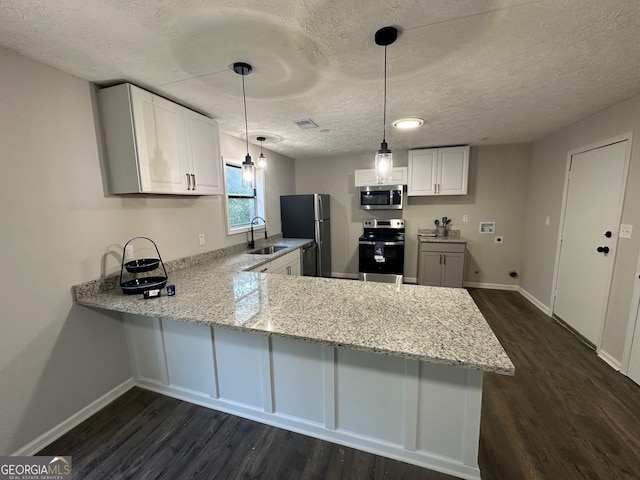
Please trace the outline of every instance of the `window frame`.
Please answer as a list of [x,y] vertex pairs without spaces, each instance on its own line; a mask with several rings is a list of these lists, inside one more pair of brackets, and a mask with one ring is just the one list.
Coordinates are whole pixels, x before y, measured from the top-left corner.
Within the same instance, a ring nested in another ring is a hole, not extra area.
[[[223,158],[224,186],[225,208],[227,231],[227,236],[246,233],[250,231],[250,225],[235,227],[230,226],[229,201],[230,198],[251,198],[251,197],[240,195],[230,195],[228,191],[227,172],[227,166],[237,167],[241,168],[243,162],[230,158]],[[256,215],[266,219],[265,210],[266,198],[265,200],[264,173],[262,170],[255,169],[256,176],[255,180],[254,197]],[[253,228],[254,232],[265,230],[265,226],[261,224]]]

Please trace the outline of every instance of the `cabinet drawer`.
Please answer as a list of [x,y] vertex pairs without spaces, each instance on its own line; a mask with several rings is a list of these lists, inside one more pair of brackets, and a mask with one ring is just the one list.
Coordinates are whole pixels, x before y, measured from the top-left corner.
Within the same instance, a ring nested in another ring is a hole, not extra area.
[[274,271],[286,266],[290,263],[294,262],[300,258],[300,251],[301,250],[297,249],[293,251],[272,260],[270,270]]
[[249,271],[253,272],[266,273],[270,271],[270,262],[265,262],[249,270]]
[[464,253],[466,248],[466,244],[462,243],[456,243],[434,242],[420,242],[420,252],[434,252],[457,253]]

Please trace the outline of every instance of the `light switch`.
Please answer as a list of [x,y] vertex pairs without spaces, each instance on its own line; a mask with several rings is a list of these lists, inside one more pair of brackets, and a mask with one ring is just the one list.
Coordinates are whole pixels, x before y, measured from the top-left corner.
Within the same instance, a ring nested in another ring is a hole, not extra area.
[[632,233],[633,225],[627,224],[621,224],[619,234],[619,238],[631,239],[632,237]]
[[548,216],[546,216],[545,223],[546,226],[549,226],[550,224],[550,217]]
[[462,220],[463,223],[467,223],[469,220],[469,216],[467,215],[463,215]]

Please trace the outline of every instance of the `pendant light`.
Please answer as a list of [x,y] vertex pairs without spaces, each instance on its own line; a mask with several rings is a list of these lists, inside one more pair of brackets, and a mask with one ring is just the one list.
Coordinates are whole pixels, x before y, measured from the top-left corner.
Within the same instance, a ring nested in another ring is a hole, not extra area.
[[377,181],[380,184],[389,183],[391,179],[393,164],[392,153],[386,142],[386,104],[387,82],[387,46],[393,44],[397,38],[398,31],[395,27],[389,26],[378,30],[375,35],[375,42],[377,45],[384,46],[384,92],[383,115],[383,138],[380,149],[375,157],[375,166]]
[[244,162],[242,164],[242,187],[247,188],[255,188],[254,178],[255,180],[255,166],[252,161],[251,157],[249,153],[248,130],[246,100],[245,86],[244,77],[252,72],[252,66],[249,64],[241,62],[237,62],[233,64],[234,72],[242,76],[242,86],[244,110],[245,130],[246,154]]
[[257,163],[257,169],[261,169],[262,170],[266,169],[267,165],[267,160],[263,153],[263,142],[267,139],[263,136],[259,136],[256,140],[260,142],[260,154]]

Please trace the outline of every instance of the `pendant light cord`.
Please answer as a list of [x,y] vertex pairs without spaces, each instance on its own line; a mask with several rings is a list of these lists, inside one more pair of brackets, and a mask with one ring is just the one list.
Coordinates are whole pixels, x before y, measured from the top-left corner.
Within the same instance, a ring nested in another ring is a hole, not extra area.
[[246,145],[247,155],[249,155],[248,132],[247,112],[246,101],[245,84],[244,77],[244,73],[242,76],[243,102],[244,104],[245,133],[245,135]]
[[383,114],[383,142],[386,143],[386,108],[387,98],[386,100],[387,94],[387,47],[385,44],[384,53],[384,91]]

